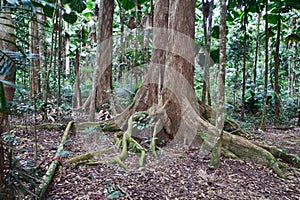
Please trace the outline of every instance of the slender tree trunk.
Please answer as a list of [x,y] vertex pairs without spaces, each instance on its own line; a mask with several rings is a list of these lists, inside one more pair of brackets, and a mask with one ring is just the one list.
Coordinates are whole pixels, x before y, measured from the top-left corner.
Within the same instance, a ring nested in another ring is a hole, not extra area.
[[269,38],[268,29],[268,0],[266,0],[266,11],[265,28],[265,64],[264,81],[264,99],[262,115],[261,126],[261,130],[265,131],[266,129],[266,116],[267,104],[268,80],[268,52],[269,54],[268,47],[268,42]]
[[225,119],[225,85],[226,63],[226,8],[227,10],[226,4],[226,0],[220,0],[220,54],[220,68],[218,76],[218,104],[216,120],[216,125],[218,133],[220,136],[213,151],[211,162],[211,165],[215,167],[219,167],[220,163],[221,152],[222,144],[223,130]]
[[[35,58],[34,57],[31,61],[30,76],[30,91],[31,97],[33,97],[40,92],[40,86],[41,88],[40,79],[40,60]],[[37,17],[36,15],[32,14],[32,19],[30,23],[30,48],[30,52],[35,55],[39,55],[39,37]]]
[[[62,59],[63,49],[62,51],[63,46],[62,42],[62,31],[63,27],[62,20],[62,9],[59,9],[58,12],[58,59],[58,66],[57,70],[58,76],[58,83],[57,106],[59,107],[61,104],[61,90],[62,78],[61,76],[63,63]],[[58,0],[58,7],[60,8],[62,4],[61,0]]]
[[[48,69],[46,54],[45,35],[45,34],[44,26],[46,21],[46,16],[42,15],[43,14],[38,14],[37,16],[38,22],[39,42],[39,55],[40,69],[41,85],[42,99],[44,102],[44,104],[47,100],[48,90],[47,83],[48,85],[47,75]],[[47,110],[45,109],[42,115],[44,121],[45,120],[47,119]],[[42,10],[41,8],[37,8],[38,12],[42,12]]]
[[211,61],[210,54],[211,39],[212,21],[213,9],[214,5],[214,1],[213,0],[204,2],[204,0],[202,0],[202,6],[203,20],[203,24],[205,43],[205,57],[204,76],[204,82],[202,90],[202,102],[206,104],[206,96],[207,98],[207,105],[211,105],[210,85],[210,65],[211,67],[210,59]]
[[94,122],[95,118],[95,107],[100,108],[101,105],[105,103],[109,103],[109,96],[112,89],[112,30],[113,22],[114,4],[114,0],[102,0],[99,7],[98,30],[97,38],[98,42],[97,53],[97,65],[94,70],[93,77],[93,93],[96,93],[92,97],[90,108],[90,113],[89,120]]
[[275,92],[275,115],[277,119],[279,119],[280,113],[280,96],[279,79],[279,74],[278,76],[279,70],[279,55],[280,39],[281,23],[281,19],[278,19],[277,28],[276,48],[275,53],[275,58],[274,56],[275,62],[274,76],[275,78],[274,82]]
[[243,121],[245,117],[245,96],[246,76],[246,62],[247,50],[246,46],[247,40],[247,6],[245,0],[244,3],[244,17],[243,24],[244,32],[243,51],[244,49],[243,56],[243,66],[242,87],[242,100],[241,113],[241,117]]
[[238,83],[239,69],[239,64],[236,64],[235,62],[235,74],[234,89],[234,105],[238,104],[237,103],[236,95],[238,86],[239,84]]
[[76,50],[75,63],[75,77],[74,88],[73,105],[72,107],[74,108],[78,108],[81,107],[82,103],[81,102],[81,98],[80,81],[80,55],[78,47]]
[[70,35],[66,33],[65,34],[65,52],[66,56],[65,61],[65,71],[66,73],[64,74],[69,75],[70,73],[70,58],[69,54],[70,50],[69,52],[70,46]]
[[124,57],[124,28],[125,14],[121,4],[120,0],[117,0],[118,5],[120,12],[120,45],[120,60],[119,58],[120,64],[119,64],[117,69],[118,75],[117,79],[120,83],[122,79],[122,69],[123,71],[122,67],[125,60]]
[[258,13],[257,31],[256,43],[255,52],[255,59],[254,63],[253,76],[253,82],[255,86],[255,90],[256,89],[256,85],[257,73],[257,68],[258,54],[260,42],[259,44],[260,39],[259,41],[260,25],[261,13]]

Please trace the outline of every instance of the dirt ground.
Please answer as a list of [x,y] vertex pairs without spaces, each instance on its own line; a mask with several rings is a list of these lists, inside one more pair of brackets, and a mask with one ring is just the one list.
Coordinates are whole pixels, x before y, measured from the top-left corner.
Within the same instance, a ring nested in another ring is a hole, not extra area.
[[[125,163],[129,169],[123,169],[116,164],[88,165],[68,166],[63,162],[56,171],[54,178],[45,195],[45,199],[64,200],[82,199],[105,200],[109,196],[116,199],[212,199],[268,199],[272,200],[279,199],[300,199],[300,170],[289,166],[283,170],[287,175],[286,180],[277,176],[271,169],[258,164],[237,160],[223,158],[219,169],[209,169],[209,155],[202,157],[197,149],[164,148],[159,153],[159,158],[154,158],[148,151],[145,166],[141,169],[137,168],[138,155],[131,153]],[[113,133],[105,133],[95,129],[91,128],[79,131],[73,130],[65,145],[66,159],[83,153],[113,146]],[[300,127],[283,130],[270,127],[266,132],[257,134],[256,140],[277,146],[288,152],[300,155]],[[64,129],[54,129],[50,130],[37,130],[38,142],[43,148],[39,149],[37,163],[43,170],[47,170],[61,140]],[[20,138],[19,143],[23,150],[21,154],[22,159],[33,159],[33,152],[34,143],[32,142],[34,137],[33,130],[27,129],[14,129],[15,134]],[[121,151],[115,147],[112,151],[95,159],[103,161],[111,159]]]

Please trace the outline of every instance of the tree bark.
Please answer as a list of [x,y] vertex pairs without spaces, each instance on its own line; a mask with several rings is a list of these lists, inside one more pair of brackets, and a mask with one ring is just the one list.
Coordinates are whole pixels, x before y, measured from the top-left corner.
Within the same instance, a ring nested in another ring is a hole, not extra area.
[[[61,73],[62,75],[63,63],[63,59],[62,61],[63,55],[62,57],[63,52],[62,33],[63,29],[62,18],[62,9],[59,9],[58,12],[58,24],[57,22],[58,28],[58,34],[57,32],[58,40],[58,55],[57,59],[58,61],[57,65],[58,81],[57,106],[60,107],[61,103],[61,92],[62,78]],[[62,6],[62,1],[60,0],[58,0],[58,7],[61,8]]]
[[82,104],[81,102],[81,98],[80,81],[80,55],[78,47],[76,50],[75,63],[75,75],[74,90],[73,103],[72,107],[75,108],[80,108]]
[[93,77],[93,93],[96,93],[92,97],[90,108],[90,113],[89,120],[94,122],[95,114],[95,107],[99,109],[101,105],[105,103],[109,103],[109,93],[112,89],[112,30],[113,22],[114,4],[114,0],[102,0],[99,7],[98,30],[97,38],[98,42],[97,53],[97,61],[96,66],[94,70]]
[[[6,50],[15,52],[16,50],[16,46],[11,44],[16,44],[16,40],[14,36],[14,28],[12,20],[11,15],[6,13],[2,15],[0,12],[0,49],[2,50]],[[1,100],[3,108],[1,108],[2,112],[0,112],[0,135],[1,133],[9,131],[9,123],[7,111],[6,106],[6,102],[14,100],[13,99],[15,90],[16,89],[8,85],[2,84],[0,85],[4,86],[1,89],[1,98],[6,98]],[[1,136],[0,139],[0,194],[1,194],[4,185],[4,154],[3,141]],[[15,63],[11,63],[14,65],[11,70],[9,75],[2,75],[1,74],[0,79],[8,81],[12,83],[15,83]],[[4,2],[0,1],[0,6],[2,6]],[[11,43],[7,42],[10,41]]]
[[[40,82],[40,60],[35,58],[33,58],[32,60],[31,58],[30,79],[30,91],[31,97],[33,97],[40,92],[41,85]],[[30,23],[30,50],[31,54],[35,55],[39,55],[39,32],[38,27],[37,16],[33,14],[32,15],[32,19]]]
[[244,33],[243,50],[243,68],[242,73],[243,71],[242,84],[242,100],[241,113],[241,117],[243,121],[245,117],[245,98],[246,76],[246,62],[247,50],[246,46],[247,40],[247,6],[245,0],[244,3],[244,18],[243,23]]
[[279,78],[279,74],[278,76],[279,70],[279,54],[280,38],[281,24],[281,20],[279,17],[277,24],[278,27],[277,28],[276,46],[276,47],[274,59],[274,74],[275,80],[274,78],[275,96],[275,115],[278,121],[280,114],[280,95]]
[[227,9],[226,4],[226,0],[221,0],[220,3],[220,37],[219,35],[220,41],[220,68],[218,76],[218,105],[216,117],[216,127],[218,132],[217,135],[220,135],[215,147],[212,152],[212,154],[211,165],[217,168],[218,167],[220,166],[220,162],[222,146],[223,131],[225,119],[225,86],[226,64],[226,11]]
[[205,46],[205,57],[204,76],[204,81],[202,91],[202,102],[206,104],[206,96],[207,98],[207,105],[211,105],[210,85],[210,67],[211,65],[210,60],[211,62],[210,53],[211,39],[212,21],[213,9],[214,5],[214,1],[212,0],[210,1],[212,2],[206,1],[206,3],[202,0],[203,23],[204,34]]
[[164,80],[164,76],[167,51],[168,39],[168,31],[169,9],[169,0],[158,0],[155,4],[154,14],[153,29],[153,45],[151,63],[149,70],[149,72],[146,77],[145,80],[140,88],[137,92],[134,100],[132,104],[119,116],[120,126],[126,128],[127,124],[127,121],[131,115],[138,111],[143,111],[147,110],[152,106],[158,103],[158,99],[160,98],[163,84]]
[[[164,129],[170,139],[174,138],[179,129],[183,116],[182,104],[185,97],[189,99],[194,97],[194,48],[195,26],[195,0],[187,3],[183,0],[179,0],[177,1],[170,1],[169,10],[173,12],[169,12],[169,24],[168,29],[170,33],[168,43],[169,50],[168,57],[169,59],[166,65],[163,89],[162,92],[162,104],[165,109],[167,117]],[[187,93],[187,88],[192,88],[189,90],[192,94]]]
[[253,76],[253,82],[256,88],[257,69],[258,53],[260,42],[259,43],[260,39],[259,41],[260,25],[261,13],[262,12],[258,13],[257,31],[256,43],[255,52],[255,59],[254,63]]
[[267,94],[268,88],[267,90],[268,84],[268,52],[269,54],[268,47],[268,42],[269,38],[268,33],[268,0],[266,0],[266,8],[265,6],[266,11],[265,28],[265,64],[264,81],[264,98],[263,109],[262,113],[261,126],[260,125],[261,130],[265,131],[266,129],[266,120],[267,98]]

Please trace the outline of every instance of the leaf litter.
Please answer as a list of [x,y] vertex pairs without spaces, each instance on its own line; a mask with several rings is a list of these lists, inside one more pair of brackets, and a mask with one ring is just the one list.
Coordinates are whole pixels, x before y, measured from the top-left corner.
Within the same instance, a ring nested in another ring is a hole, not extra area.
[[[154,158],[148,151],[145,166],[141,169],[137,169],[138,155],[131,153],[125,163],[129,169],[125,170],[116,164],[88,165],[68,166],[63,162],[57,170],[53,179],[45,195],[45,199],[51,199],[55,200],[62,199],[67,200],[92,199],[96,200],[115,199],[208,199],[290,199],[300,199],[300,170],[289,166],[284,170],[288,175],[286,179],[280,178],[270,169],[262,165],[244,161],[222,158],[220,169],[210,169],[209,164],[209,155],[202,157],[197,149],[162,149],[159,158]],[[70,134],[67,143],[65,144],[66,158],[113,146],[113,134],[91,130],[89,131],[79,131],[74,134]],[[37,130],[39,147],[36,165],[46,171],[55,154],[64,130]],[[262,136],[262,140],[270,144],[280,146],[290,153],[300,154],[300,128],[286,130],[278,130],[270,127]],[[18,138],[24,138],[20,144],[20,155],[22,160],[34,160],[34,135],[32,130],[13,129]],[[115,147],[113,152],[99,156],[97,160],[107,160],[118,154],[120,150]]]

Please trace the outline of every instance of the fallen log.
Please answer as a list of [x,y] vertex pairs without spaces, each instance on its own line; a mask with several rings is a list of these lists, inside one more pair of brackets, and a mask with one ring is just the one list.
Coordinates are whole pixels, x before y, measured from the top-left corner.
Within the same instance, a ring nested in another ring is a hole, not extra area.
[[[45,175],[43,176],[41,184],[39,185],[38,194],[39,199],[42,199],[43,196],[53,178],[55,171],[59,163],[59,160],[57,159],[53,159]],[[63,134],[61,142],[58,148],[56,153],[56,157],[60,157],[61,153],[63,152],[64,144],[65,144],[68,137],[68,135],[71,129],[74,122],[72,121],[70,122],[69,122]]]

